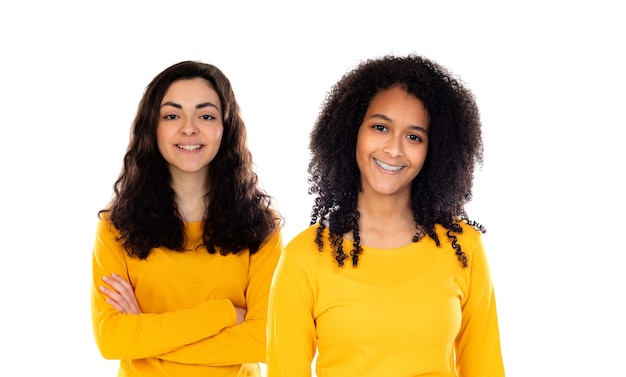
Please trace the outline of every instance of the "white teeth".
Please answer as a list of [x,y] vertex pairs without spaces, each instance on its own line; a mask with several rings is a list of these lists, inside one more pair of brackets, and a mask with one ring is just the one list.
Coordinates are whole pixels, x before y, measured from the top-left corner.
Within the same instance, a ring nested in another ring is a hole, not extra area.
[[201,145],[177,145],[178,148],[183,149],[189,151],[193,151],[201,148],[203,146]]
[[393,166],[386,164],[379,160],[375,159],[374,160],[378,166],[379,166],[385,170],[394,172],[397,171],[398,171],[404,167],[402,166]]

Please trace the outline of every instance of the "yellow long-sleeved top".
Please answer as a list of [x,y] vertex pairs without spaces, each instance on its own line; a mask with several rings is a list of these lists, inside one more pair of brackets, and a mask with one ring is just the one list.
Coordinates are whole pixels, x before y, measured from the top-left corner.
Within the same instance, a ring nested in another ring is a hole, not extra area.
[[[265,362],[267,303],[271,278],[284,245],[280,231],[273,234],[257,253],[250,255],[247,250],[241,254],[224,256],[217,254],[211,255],[203,248],[195,250],[194,245],[201,240],[202,222],[185,223],[188,248],[194,251],[177,252],[164,248],[153,249],[146,261],[128,255],[116,239],[120,234],[107,220],[102,219],[98,222],[93,257],[93,280],[91,296],[92,323],[96,342],[101,354],[108,359],[120,359],[119,376],[261,376],[258,362]],[[115,273],[127,279],[133,287],[142,311],[140,315],[122,314],[105,301],[105,297],[97,288],[103,284],[102,277]],[[236,325],[235,307],[247,308],[246,320],[241,324]]]
[[[332,257],[327,240],[323,251],[319,252],[314,240],[317,225],[311,226],[289,242],[279,261],[270,290],[268,322],[267,377],[311,377],[313,360],[317,349],[316,374],[321,377],[396,377],[421,376],[504,377],[504,371],[501,353],[494,292],[480,233],[463,222],[463,234],[456,236],[468,258],[468,268],[461,267],[442,226],[437,226],[441,247],[428,237],[406,246],[393,249],[380,249],[364,246],[357,267],[353,269],[350,258],[346,259],[344,267],[340,268]],[[344,239],[345,250],[352,250],[352,243]]]

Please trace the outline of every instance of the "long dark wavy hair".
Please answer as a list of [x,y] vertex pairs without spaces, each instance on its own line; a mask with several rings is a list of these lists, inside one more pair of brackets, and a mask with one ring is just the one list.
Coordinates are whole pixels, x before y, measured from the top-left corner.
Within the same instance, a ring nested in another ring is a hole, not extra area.
[[209,253],[236,254],[247,248],[252,255],[282,223],[282,218],[272,207],[272,198],[259,187],[251,154],[248,148],[246,129],[230,82],[221,70],[210,64],[193,61],[184,61],[173,65],[158,74],[146,88],[131,128],[131,135],[120,174],[114,185],[113,198],[106,209],[99,211],[98,215],[108,213],[110,220],[120,233],[122,244],[129,255],[145,259],[153,248],[162,246],[181,252],[185,251],[184,222],[177,206],[167,163],[158,150],[156,133],[162,99],[172,83],[179,80],[201,78],[207,80],[218,95],[222,105],[224,129],[220,147],[210,165],[206,183],[207,191],[205,195],[206,208],[204,218],[203,243]]
[[352,231],[355,247],[349,252],[353,266],[357,266],[359,255],[362,251],[359,234],[357,200],[361,187],[361,178],[355,157],[358,131],[372,98],[383,91],[397,84],[422,101],[429,115],[429,143],[425,163],[411,185],[411,207],[416,227],[415,243],[427,234],[440,247],[440,241],[435,230],[436,223],[445,227],[453,249],[463,267],[467,267],[467,258],[454,236],[463,232],[459,221],[465,221],[484,233],[484,226],[468,219],[464,206],[472,197],[472,186],[475,166],[483,166],[483,148],[480,117],[474,96],[462,81],[438,63],[421,56],[410,54],[406,56],[389,55],[363,61],[339,80],[328,92],[310,136],[311,159],[308,168],[309,194],[316,195],[311,215],[311,225],[319,223],[315,240],[320,250],[323,246],[323,230],[328,227],[334,256],[340,267],[348,256],[343,249],[343,235]]

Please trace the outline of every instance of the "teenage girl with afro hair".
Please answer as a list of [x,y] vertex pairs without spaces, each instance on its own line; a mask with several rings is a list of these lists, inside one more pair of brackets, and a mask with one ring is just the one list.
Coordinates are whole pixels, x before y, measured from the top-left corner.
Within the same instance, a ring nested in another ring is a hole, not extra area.
[[315,195],[310,226],[288,243],[279,261],[270,292],[268,324],[268,376],[310,376],[312,362],[317,354],[315,369],[318,376],[481,376],[504,377],[494,291],[481,238],[485,228],[468,218],[465,206],[471,198],[474,168],[484,162],[480,117],[475,98],[463,82],[441,65],[424,57],[411,54],[407,56],[386,56],[365,61],[343,76],[329,91],[310,136],[309,193]]

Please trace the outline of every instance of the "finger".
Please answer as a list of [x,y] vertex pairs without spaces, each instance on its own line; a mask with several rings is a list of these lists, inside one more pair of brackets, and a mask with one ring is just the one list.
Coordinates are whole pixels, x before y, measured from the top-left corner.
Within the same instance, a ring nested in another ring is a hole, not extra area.
[[100,289],[111,300],[107,300],[119,311],[126,314],[137,314],[141,312],[137,310],[138,305],[131,286],[127,282],[117,275],[113,275],[110,277],[104,275],[103,280],[110,285],[110,288],[104,286]]
[[132,293],[134,296],[134,291],[132,286],[127,281],[117,274],[113,273],[110,277],[104,275],[103,280],[119,293],[124,294]]
[[111,277],[105,276],[103,278],[104,281],[111,286],[111,288],[115,291],[115,295],[109,296],[122,305],[123,301],[126,304],[125,307],[132,306],[133,302],[136,301],[133,290],[132,286],[118,275],[112,273]]
[[121,309],[120,311],[127,314],[140,314],[141,310],[136,298],[133,287],[127,281],[117,274],[113,273],[110,277],[106,276],[102,277],[104,281],[111,286],[114,291],[109,295],[119,306],[123,307],[123,312]]
[[115,291],[105,286],[100,286],[99,289],[105,296],[105,300],[109,303],[121,313],[128,313],[128,309],[124,302],[124,298]]

